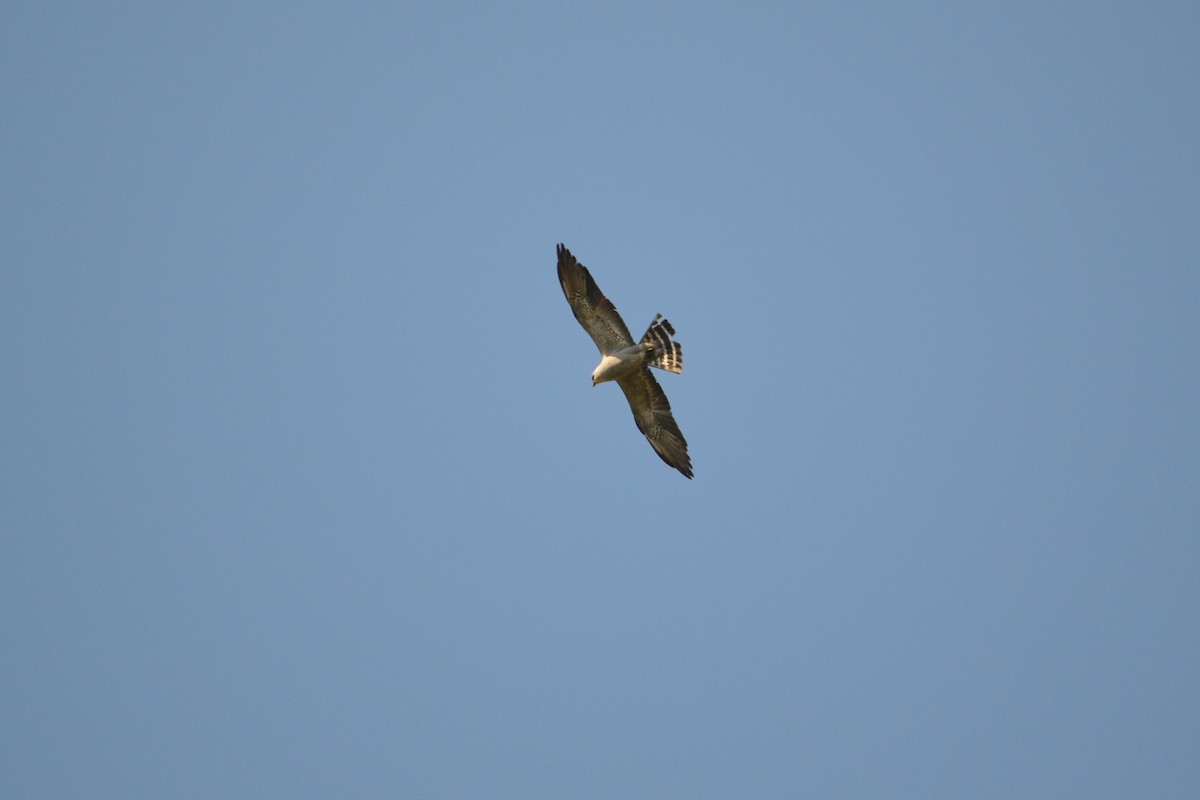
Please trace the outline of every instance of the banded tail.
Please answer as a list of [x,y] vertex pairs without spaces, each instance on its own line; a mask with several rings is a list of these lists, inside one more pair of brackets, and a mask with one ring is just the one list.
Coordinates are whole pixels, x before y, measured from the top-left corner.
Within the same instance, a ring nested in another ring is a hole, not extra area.
[[657,314],[642,338],[641,343],[650,345],[654,351],[653,356],[647,365],[677,374],[682,373],[683,361],[681,344],[672,340],[675,330],[669,321],[663,318],[661,314]]

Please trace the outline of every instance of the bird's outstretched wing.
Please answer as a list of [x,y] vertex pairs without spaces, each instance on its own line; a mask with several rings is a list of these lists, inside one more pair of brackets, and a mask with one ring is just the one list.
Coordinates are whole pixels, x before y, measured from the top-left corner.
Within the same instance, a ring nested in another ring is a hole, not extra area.
[[649,369],[644,368],[617,381],[627,397],[637,426],[663,461],[691,480],[693,474],[686,441],[671,413],[670,405],[665,394]]
[[634,344],[631,334],[613,304],[603,294],[586,268],[580,264],[564,245],[560,243],[557,247],[558,265],[558,276],[565,296],[577,320],[594,341],[603,356]]

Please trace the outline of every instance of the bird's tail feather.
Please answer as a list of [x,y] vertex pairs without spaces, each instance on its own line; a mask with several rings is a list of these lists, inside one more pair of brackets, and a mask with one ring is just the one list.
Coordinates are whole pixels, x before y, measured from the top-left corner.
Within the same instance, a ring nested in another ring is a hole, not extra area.
[[682,373],[683,361],[681,344],[672,340],[675,330],[668,320],[664,319],[661,314],[657,314],[642,338],[642,344],[650,344],[654,350],[653,358],[648,362],[650,366],[677,374]]

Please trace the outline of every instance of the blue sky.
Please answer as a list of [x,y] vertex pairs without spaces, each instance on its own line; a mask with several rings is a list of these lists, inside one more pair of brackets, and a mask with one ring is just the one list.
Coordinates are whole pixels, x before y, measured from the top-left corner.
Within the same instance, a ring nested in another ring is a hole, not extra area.
[[[567,797],[1194,798],[1200,785],[1200,543],[1200,50],[1200,14],[1192,3],[658,4],[8,4],[0,11],[2,334],[2,704],[0,794],[13,797]],[[570,246],[636,330],[664,312],[688,353],[685,374],[660,376],[689,442],[697,476],[689,482],[660,462],[637,431],[617,387],[589,385],[598,354],[572,318],[555,279],[554,244]]]

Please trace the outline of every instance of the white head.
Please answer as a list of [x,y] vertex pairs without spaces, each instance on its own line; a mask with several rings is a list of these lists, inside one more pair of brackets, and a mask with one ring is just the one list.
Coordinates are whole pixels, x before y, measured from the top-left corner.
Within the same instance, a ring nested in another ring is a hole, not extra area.
[[592,374],[592,382],[594,386],[600,383],[613,380],[617,377],[621,363],[620,359],[613,355],[604,355]]

